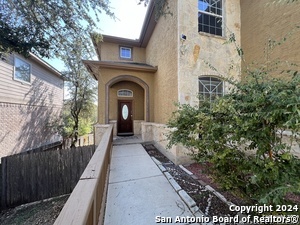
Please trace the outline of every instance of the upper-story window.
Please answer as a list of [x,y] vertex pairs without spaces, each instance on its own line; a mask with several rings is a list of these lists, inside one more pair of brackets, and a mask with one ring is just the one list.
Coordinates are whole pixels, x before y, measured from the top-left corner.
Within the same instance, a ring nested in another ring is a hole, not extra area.
[[198,31],[220,36],[224,35],[223,34],[223,24],[222,26],[223,20],[223,0],[198,0]]
[[216,97],[225,95],[224,94],[224,86],[223,81],[217,78],[208,76],[202,76],[204,77],[199,77],[199,93],[200,99],[213,101]]
[[133,97],[133,91],[126,89],[120,89],[119,91],[118,89],[117,96],[120,97]]
[[14,57],[14,79],[17,80],[28,83],[31,83],[31,65],[23,60],[16,57]]
[[129,47],[120,46],[120,57],[121,59],[125,59],[132,60],[132,49],[133,48]]

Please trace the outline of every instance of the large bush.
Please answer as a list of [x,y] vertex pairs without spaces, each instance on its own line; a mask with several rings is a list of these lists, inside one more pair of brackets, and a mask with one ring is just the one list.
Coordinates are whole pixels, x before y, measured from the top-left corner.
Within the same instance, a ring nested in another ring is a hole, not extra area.
[[[285,202],[286,192],[300,192],[300,160],[291,153],[291,141],[295,141],[299,144],[300,118],[300,74],[293,72],[290,80],[268,79],[267,75],[258,70],[249,74],[247,81],[239,82],[231,82],[234,87],[232,91],[224,96],[211,102],[199,101],[199,105],[195,107],[188,105],[178,105],[178,109],[174,114],[168,125],[173,131],[169,136],[169,146],[180,143],[192,150],[192,155],[198,162],[208,162],[212,164],[214,174],[223,187],[227,189],[237,188],[261,203],[276,204]],[[283,142],[283,131],[290,131],[290,142]]]

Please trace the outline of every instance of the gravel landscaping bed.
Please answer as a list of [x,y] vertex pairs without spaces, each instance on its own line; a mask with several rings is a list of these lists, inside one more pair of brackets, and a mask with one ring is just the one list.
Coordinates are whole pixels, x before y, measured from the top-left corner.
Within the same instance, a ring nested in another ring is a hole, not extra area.
[[[181,168],[173,163],[158,150],[156,148],[153,144],[143,144],[143,146],[149,155],[155,158],[162,163],[162,164],[166,169],[172,176],[181,187],[185,191],[189,194],[192,199],[194,200],[201,211],[203,213],[207,216],[233,216],[237,215],[229,210],[228,201],[236,205],[243,205],[247,204],[244,200],[235,196],[229,192],[222,191],[214,181],[205,173],[205,166],[202,166],[196,163],[185,167],[194,174],[190,175]],[[215,190],[226,198],[227,202],[216,196],[215,192],[207,188],[207,185],[211,186]]]

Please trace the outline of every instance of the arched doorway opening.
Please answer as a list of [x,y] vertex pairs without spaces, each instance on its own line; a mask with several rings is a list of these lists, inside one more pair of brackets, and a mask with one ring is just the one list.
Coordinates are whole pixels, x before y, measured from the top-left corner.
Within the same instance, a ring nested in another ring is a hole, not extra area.
[[140,134],[141,124],[142,121],[149,121],[149,87],[144,81],[139,78],[133,76],[127,75],[121,75],[110,80],[106,85],[106,97],[105,104],[106,102],[105,120],[107,124],[112,122],[115,126],[118,135],[127,135]]

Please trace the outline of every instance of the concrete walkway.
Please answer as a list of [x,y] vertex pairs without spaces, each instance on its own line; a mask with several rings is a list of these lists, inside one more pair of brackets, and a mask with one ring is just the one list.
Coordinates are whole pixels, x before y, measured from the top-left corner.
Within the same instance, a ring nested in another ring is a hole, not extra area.
[[192,214],[186,205],[175,191],[161,171],[146,152],[141,144],[136,143],[132,143],[125,138],[123,140],[119,139],[114,141],[115,144],[112,151],[112,159],[110,167],[110,172],[106,208],[104,224],[107,225],[148,225],[157,224],[157,222],[169,222],[169,224],[187,224],[175,222],[177,216],[185,217],[192,216]]

